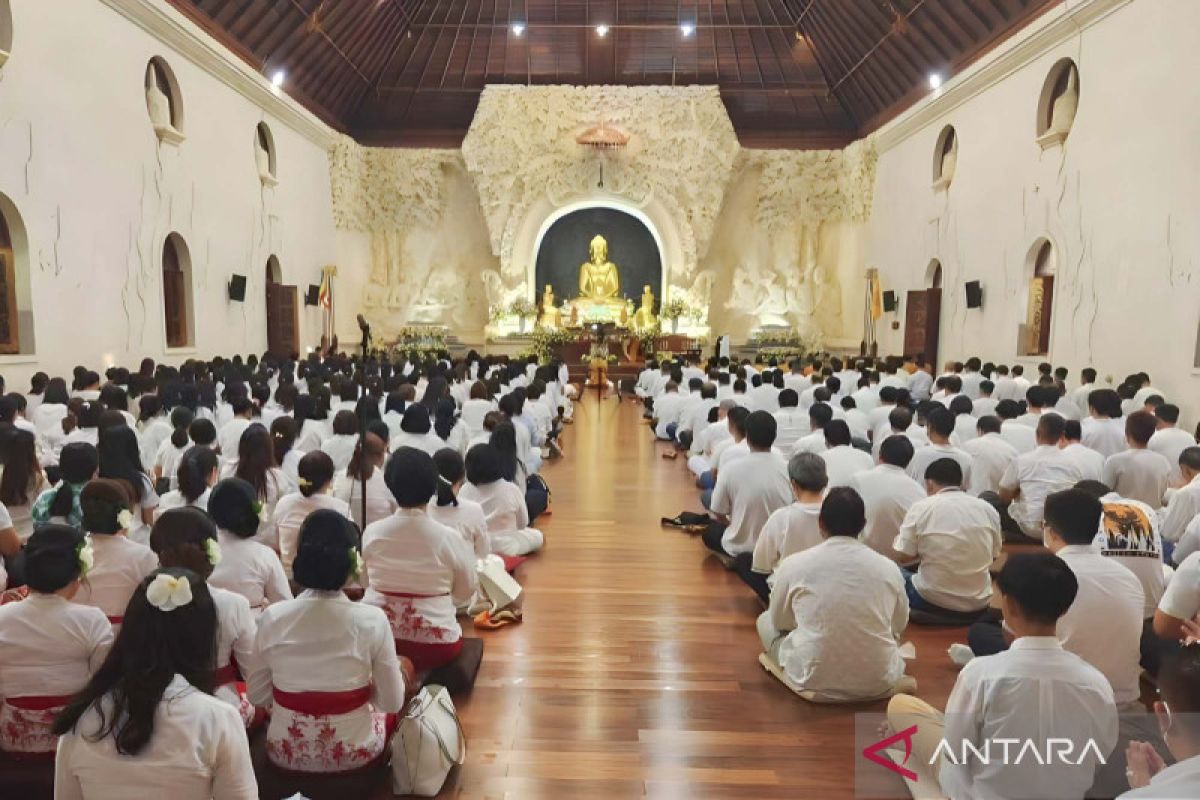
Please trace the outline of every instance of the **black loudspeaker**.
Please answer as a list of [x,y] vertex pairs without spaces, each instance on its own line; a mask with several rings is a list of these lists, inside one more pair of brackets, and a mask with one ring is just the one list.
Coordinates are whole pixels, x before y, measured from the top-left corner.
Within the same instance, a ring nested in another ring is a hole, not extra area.
[[971,309],[981,308],[983,304],[983,291],[980,282],[976,281],[970,281],[965,284],[967,307]]
[[231,276],[228,286],[229,300],[242,303],[245,299],[247,276],[235,274]]
[[897,308],[897,296],[895,291],[884,291],[882,296],[883,310],[886,312],[894,312]]
[[305,297],[305,306],[317,306],[319,303],[319,295],[320,289],[319,285],[309,285]]

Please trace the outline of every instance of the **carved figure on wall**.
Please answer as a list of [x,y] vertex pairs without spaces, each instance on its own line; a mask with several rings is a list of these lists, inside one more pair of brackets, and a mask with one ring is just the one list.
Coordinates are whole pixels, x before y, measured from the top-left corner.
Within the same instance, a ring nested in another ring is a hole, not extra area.
[[1077,70],[1073,64],[1067,66],[1065,70],[1066,84],[1054,98],[1051,110],[1050,131],[1065,134],[1071,129],[1077,112],[1079,96]]

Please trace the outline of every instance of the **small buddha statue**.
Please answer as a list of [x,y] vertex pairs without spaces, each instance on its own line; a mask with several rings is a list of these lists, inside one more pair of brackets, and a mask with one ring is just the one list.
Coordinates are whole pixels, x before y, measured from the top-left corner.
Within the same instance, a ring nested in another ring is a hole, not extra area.
[[609,261],[607,243],[603,236],[597,235],[591,241],[589,249],[590,260],[580,266],[580,297],[585,300],[600,301],[609,301],[615,298],[620,289],[618,271],[616,265]]
[[543,291],[539,319],[539,324],[545,328],[552,328],[556,329],[561,327],[561,313],[556,306],[553,288],[550,284],[546,284]]
[[633,325],[636,330],[648,330],[654,327],[657,322],[657,319],[654,313],[655,297],[650,286],[645,284],[641,299],[641,305],[633,316]]

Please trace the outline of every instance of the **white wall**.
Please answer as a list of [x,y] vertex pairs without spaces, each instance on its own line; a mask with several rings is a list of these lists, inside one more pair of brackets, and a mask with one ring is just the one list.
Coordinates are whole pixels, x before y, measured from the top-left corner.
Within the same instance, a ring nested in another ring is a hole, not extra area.
[[[318,283],[321,266],[335,262],[327,154],[325,149],[98,0],[25,1],[13,3],[13,56],[0,70],[0,189],[20,214],[28,237],[36,347],[34,357],[0,357],[0,370],[15,389],[37,368],[61,375],[75,364],[135,363],[142,355],[168,361],[266,349],[265,276],[268,256],[278,255],[286,284]],[[182,235],[191,253],[196,346],[186,351],[166,351],[162,310],[160,260],[164,239],[172,230]],[[142,86],[147,61],[161,55],[173,70],[183,94],[186,141],[177,147],[159,143],[150,125]],[[278,154],[278,187],[264,189],[257,176],[253,146],[256,123],[265,120],[272,130]],[[249,276],[245,304],[226,300],[226,282],[233,272]],[[301,346],[320,336],[320,320],[315,310],[301,310]],[[164,11],[182,29],[191,25],[163,3]]]
[[[1073,370],[1091,365],[1119,382],[1127,373],[1144,370],[1196,419],[1200,376],[1193,368],[1200,307],[1196,270],[1200,253],[1200,111],[1200,54],[1194,33],[1200,29],[1200,3],[1188,0],[1083,1],[1061,5],[1021,35],[882,132],[873,214],[867,230],[867,263],[880,267],[885,290],[923,289],[929,259],[939,258],[944,269],[941,360],[975,355],[1009,364],[1015,360],[1018,324],[1026,318],[1027,252],[1038,237],[1047,236],[1058,250],[1050,352],[1048,360]],[[1069,56],[1079,65],[1081,97],[1076,122],[1064,147],[1042,151],[1034,141],[1036,108],[1045,77],[1058,59]],[[994,64],[1087,7],[1112,12],[1064,38],[997,83],[958,103]],[[953,124],[959,136],[957,171],[948,193],[931,190],[932,153],[943,125]],[[899,314],[885,314],[880,351],[901,351],[904,303]],[[963,283],[974,278],[984,283],[984,309],[966,310]],[[926,124],[894,141],[917,118]],[[901,331],[888,330],[891,320],[901,321]]]

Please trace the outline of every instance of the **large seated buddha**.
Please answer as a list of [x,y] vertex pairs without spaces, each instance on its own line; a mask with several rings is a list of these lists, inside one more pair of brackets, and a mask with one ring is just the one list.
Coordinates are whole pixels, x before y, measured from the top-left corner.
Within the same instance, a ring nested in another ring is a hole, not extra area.
[[591,240],[589,248],[589,260],[580,266],[579,277],[580,296],[570,303],[577,310],[579,321],[620,321],[623,313],[628,317],[627,302],[619,296],[620,280],[617,266],[608,259],[608,246],[604,236],[597,235]]

